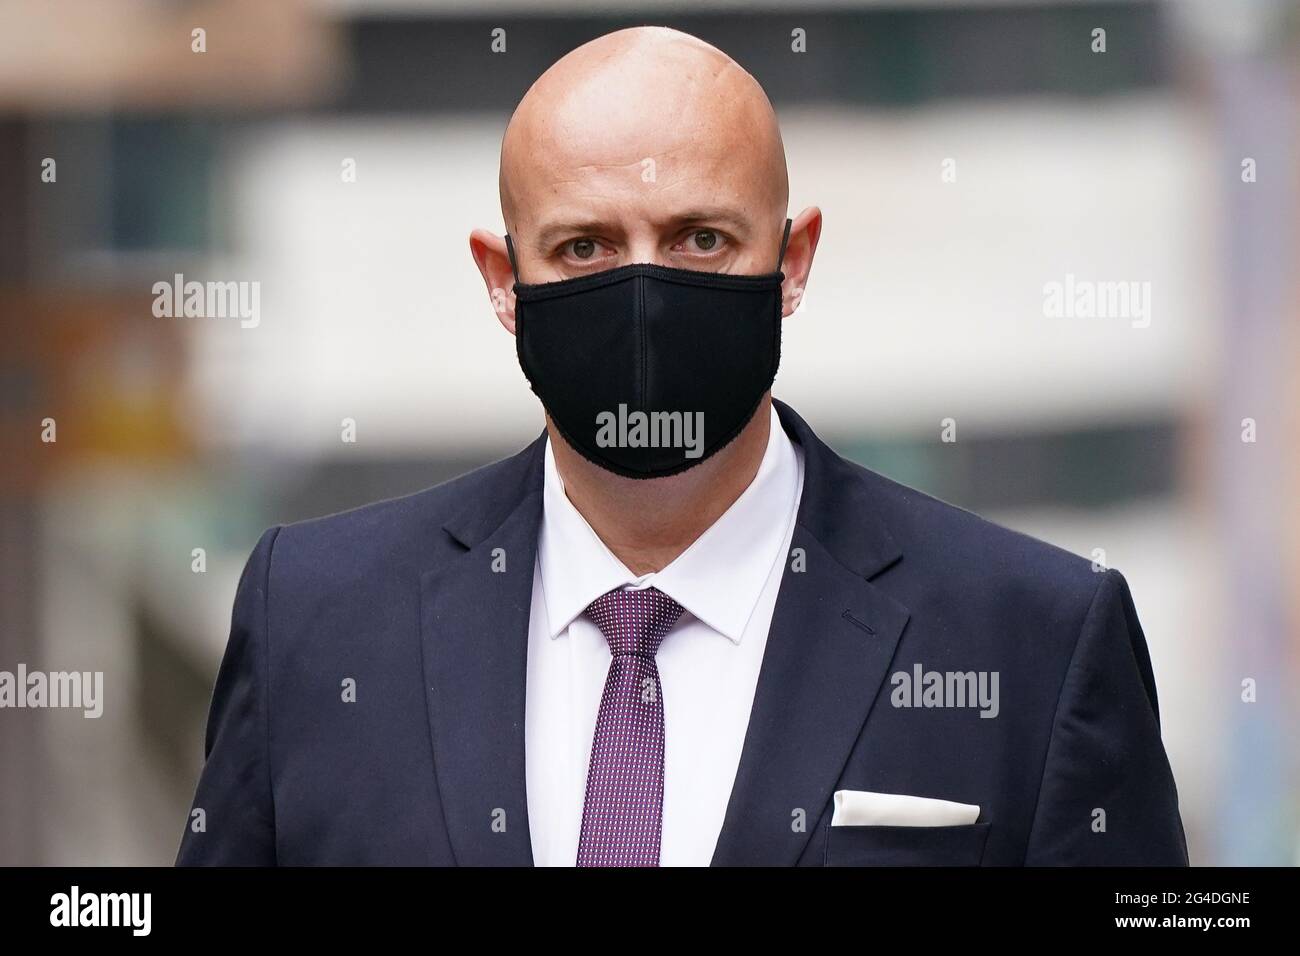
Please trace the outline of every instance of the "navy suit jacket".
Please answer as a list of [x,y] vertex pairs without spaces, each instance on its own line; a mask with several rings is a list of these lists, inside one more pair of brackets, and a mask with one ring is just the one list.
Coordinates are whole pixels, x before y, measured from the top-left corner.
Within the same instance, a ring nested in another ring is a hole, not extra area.
[[[1123,576],[876,475],[834,454],[789,407],[777,402],[780,421],[805,455],[805,484],[733,790],[713,858],[714,865],[929,865],[1186,864],[1187,857],[1174,780],[1160,738],[1156,690],[1146,644]],[[528,865],[532,863],[525,786],[525,667],[533,574],[542,509],[543,437],[515,456],[417,494],[264,532],[243,573],[208,718],[203,769],[176,863],[231,865]],[[977,823],[944,827],[829,826],[837,789],[905,794],[979,805]],[[995,718],[972,706],[918,707],[902,680],[922,671],[998,674],[999,701]]]

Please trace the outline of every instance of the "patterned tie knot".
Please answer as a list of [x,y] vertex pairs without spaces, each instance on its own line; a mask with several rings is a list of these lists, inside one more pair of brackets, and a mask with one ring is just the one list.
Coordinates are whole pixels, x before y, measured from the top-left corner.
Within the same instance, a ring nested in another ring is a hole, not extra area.
[[629,655],[653,660],[664,637],[681,615],[684,608],[667,595],[654,587],[639,589],[616,588],[599,597],[585,609],[585,613],[598,627],[606,639],[614,656]]

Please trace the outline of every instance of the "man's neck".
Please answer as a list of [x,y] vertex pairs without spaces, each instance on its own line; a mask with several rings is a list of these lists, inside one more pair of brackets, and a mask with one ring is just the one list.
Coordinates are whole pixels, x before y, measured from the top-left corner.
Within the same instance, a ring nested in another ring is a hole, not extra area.
[[753,418],[732,442],[700,464],[674,476],[650,479],[634,479],[618,476],[586,460],[566,443],[549,420],[547,425],[556,465],[564,484],[566,496],[608,548],[630,570],[638,576],[662,570],[719,519],[753,481],[766,451],[771,425],[770,396],[765,396]]

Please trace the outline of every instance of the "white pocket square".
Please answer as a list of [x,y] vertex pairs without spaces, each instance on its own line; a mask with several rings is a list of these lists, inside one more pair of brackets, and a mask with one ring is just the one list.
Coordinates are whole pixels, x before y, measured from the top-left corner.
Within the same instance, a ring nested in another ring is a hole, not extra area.
[[925,827],[955,826],[972,824],[977,820],[980,810],[979,806],[959,803],[938,799],[906,795],[850,790],[839,790],[834,793],[834,810],[831,826],[902,826]]

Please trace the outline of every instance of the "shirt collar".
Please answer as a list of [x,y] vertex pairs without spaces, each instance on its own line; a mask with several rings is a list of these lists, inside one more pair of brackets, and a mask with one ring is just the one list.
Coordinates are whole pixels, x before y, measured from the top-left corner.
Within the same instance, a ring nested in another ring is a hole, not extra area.
[[728,510],[677,558],[659,572],[637,577],[610,551],[566,496],[548,438],[545,452],[543,521],[539,542],[539,564],[550,637],[555,638],[599,596],[619,586],[657,587],[711,628],[738,645],[765,586],[797,510],[802,481],[800,456],[772,409],[768,444],[754,479]]

